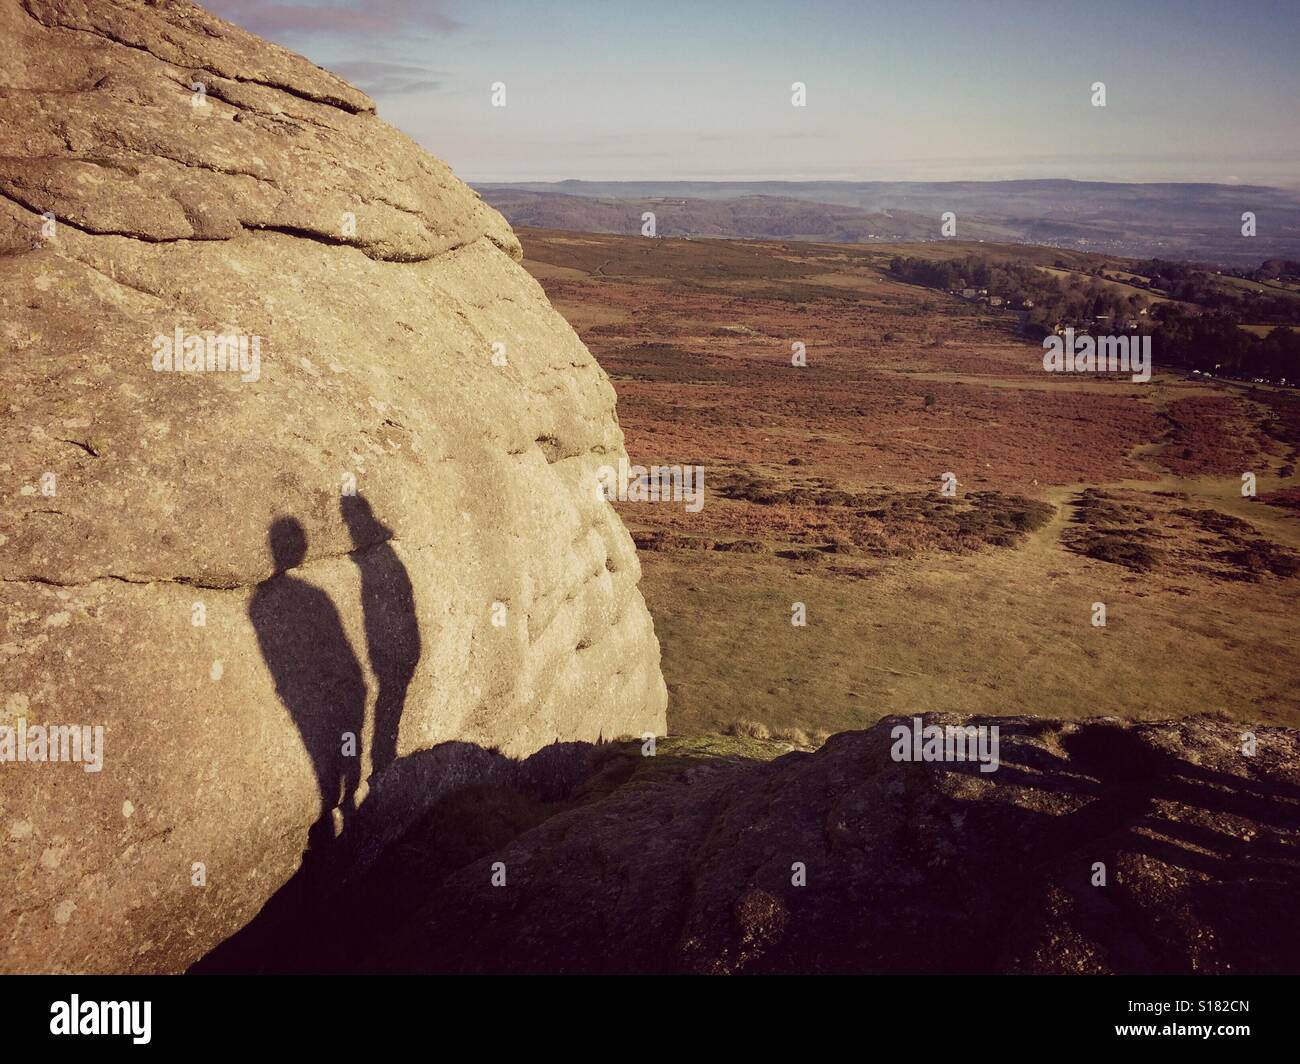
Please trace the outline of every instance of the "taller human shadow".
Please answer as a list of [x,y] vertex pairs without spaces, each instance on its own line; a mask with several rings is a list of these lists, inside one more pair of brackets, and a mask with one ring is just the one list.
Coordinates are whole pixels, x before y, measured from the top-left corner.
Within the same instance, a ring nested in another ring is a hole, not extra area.
[[354,812],[361,775],[360,748],[367,690],[362,668],[347,639],[339,613],[326,592],[289,573],[306,558],[307,540],[303,526],[294,518],[281,518],[272,525],[267,535],[277,574],[255,587],[248,609],[264,659],[273,676],[277,694],[294,720],[312,764],[320,791],[321,812],[308,834],[308,851],[318,853],[333,840],[332,809],[341,808],[345,829]]
[[360,571],[363,617],[371,668],[378,683],[371,754],[372,773],[379,773],[396,759],[400,723],[407,692],[421,654],[421,639],[415,609],[413,588],[406,569],[391,544],[392,530],[378,520],[365,496],[343,496],[339,504],[355,548],[350,556]]

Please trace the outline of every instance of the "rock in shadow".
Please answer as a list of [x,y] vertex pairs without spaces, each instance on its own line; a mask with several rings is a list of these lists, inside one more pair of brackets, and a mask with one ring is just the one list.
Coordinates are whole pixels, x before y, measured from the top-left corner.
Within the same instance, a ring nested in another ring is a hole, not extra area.
[[[1020,886],[1003,897],[1006,926],[1018,929],[1001,944],[999,968],[1015,971],[1057,971],[1043,944],[1080,954],[1075,960],[1099,970],[1170,973],[1196,971],[1294,971],[1300,968],[1300,931],[1286,915],[1300,898],[1300,790],[1280,772],[1254,775],[1248,755],[1231,753],[1235,736],[1230,725],[1186,725],[1187,747],[1175,726],[1094,723],[1062,736],[1063,757],[1036,749],[1022,766],[1004,764],[997,774],[1001,784],[1029,789],[1069,804],[1049,814],[1025,800],[1017,811],[1018,831],[1036,843],[1022,866]],[[1218,731],[1218,746],[1196,742]],[[1234,772],[1211,767],[1215,762],[1233,766]],[[1293,760],[1294,736],[1284,742]]]
[[587,799],[582,790],[602,761],[604,748],[582,743],[555,743],[520,761],[470,743],[450,742],[396,759],[382,776],[376,778],[347,831],[330,846],[305,855],[303,864],[250,923],[191,967],[190,974],[308,974],[357,972],[374,944],[391,938],[428,898],[441,878],[509,842],[571,802]]
[[[395,762],[420,787],[453,773],[458,781],[414,828],[375,863],[365,883],[332,898],[327,919],[280,950],[261,948],[280,970],[439,973],[651,973],[1294,972],[1300,970],[1300,927],[1293,918],[1300,872],[1300,734],[1280,728],[1258,728],[1260,756],[1241,754],[1238,725],[1217,717],[1149,724],[951,716],[941,722],[1000,726],[1001,767],[983,774],[975,762],[895,762],[890,718],[867,731],[840,733],[814,753],[754,754],[676,758],[691,740],[666,738],[651,759],[629,743],[617,758],[554,747],[522,764],[459,743]],[[260,970],[219,957],[204,970]],[[506,888],[492,886],[496,861],[509,870]],[[374,835],[389,812],[377,804]],[[1106,866],[1105,884],[1093,882],[1098,863]]]
[[[1239,726],[1215,718],[1137,726],[1099,721],[1077,725],[1026,718],[948,718],[943,720],[1001,727],[1002,767],[985,775],[976,763],[895,762],[889,719],[864,732],[841,733],[813,754],[791,753],[764,764],[719,765],[712,776],[695,769],[621,788],[600,803],[552,817],[476,862],[430,883],[427,902],[398,933],[377,941],[368,970],[414,972],[718,973],[1277,972],[1300,970],[1300,929],[1290,914],[1300,888],[1300,737],[1283,729],[1259,729],[1261,756],[1251,759],[1238,750]],[[507,891],[487,888],[492,862],[503,861],[515,878]],[[1097,864],[1105,865],[1106,883],[1093,884]]]
[[[1040,754],[1033,774],[1005,764],[998,774],[1005,781],[1084,799],[1086,803],[1060,820],[1055,833],[1063,846],[1076,848],[1083,842],[1121,833],[1125,845],[1188,869],[1215,875],[1225,874],[1222,861],[1230,856],[1248,856],[1235,834],[1207,825],[1216,820],[1226,827],[1235,822],[1294,830],[1300,827],[1300,789],[1282,779],[1256,780],[1247,775],[1217,771],[1155,744],[1150,737],[1160,733],[1156,728],[1095,723],[1062,737],[1063,758]],[[1183,811],[1199,814],[1200,822]]]

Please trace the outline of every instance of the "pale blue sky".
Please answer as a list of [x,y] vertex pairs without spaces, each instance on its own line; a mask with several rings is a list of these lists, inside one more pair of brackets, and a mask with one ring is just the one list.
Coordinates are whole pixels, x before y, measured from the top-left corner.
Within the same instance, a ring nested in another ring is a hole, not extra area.
[[[472,181],[587,179],[887,179],[944,180],[1051,177],[1103,180],[1193,180],[1300,185],[1300,0],[1269,2],[1110,2],[893,0],[889,2],[663,2],[364,0],[283,4],[253,0],[208,0],[214,10],[335,70],[374,95],[384,116]],[[492,108],[489,87],[498,80],[507,86],[507,107]],[[790,85],[806,82],[808,106],[791,107]],[[1107,107],[1090,106],[1092,82],[1106,82]]]

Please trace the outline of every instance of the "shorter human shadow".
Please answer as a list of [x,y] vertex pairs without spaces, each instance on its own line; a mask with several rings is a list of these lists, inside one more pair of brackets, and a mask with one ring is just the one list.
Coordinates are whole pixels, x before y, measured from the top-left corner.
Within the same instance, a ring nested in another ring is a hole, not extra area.
[[362,669],[343,628],[339,612],[326,592],[292,573],[307,557],[307,536],[299,520],[287,517],[276,520],[267,533],[276,574],[255,587],[247,609],[264,660],[272,675],[276,692],[293,720],[312,765],[319,792],[320,814],[308,832],[308,851],[318,851],[329,845],[336,833],[333,818],[337,807],[346,826],[355,812],[356,795],[361,779],[360,749],[367,691]]

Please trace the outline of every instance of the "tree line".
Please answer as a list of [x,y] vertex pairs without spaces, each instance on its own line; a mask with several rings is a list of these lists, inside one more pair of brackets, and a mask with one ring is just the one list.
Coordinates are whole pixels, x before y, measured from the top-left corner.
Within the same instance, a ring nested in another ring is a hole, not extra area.
[[[1192,264],[1155,259],[1136,264],[1130,272],[1150,279],[1141,286],[1160,290],[1176,302],[1158,302],[1107,283],[1101,265],[1089,273],[1054,274],[1029,264],[1000,262],[974,254],[941,261],[895,255],[889,268],[892,275],[919,285],[951,291],[971,289],[1000,297],[1021,313],[1026,334],[1039,339],[1060,327],[1111,333],[1138,331],[1152,334],[1156,358],[1161,364],[1221,376],[1295,384],[1300,378],[1300,333],[1281,324],[1262,338],[1242,328],[1241,324],[1300,323],[1300,299],[1283,294],[1248,297],[1227,290],[1224,282],[1206,269]],[[1300,264],[1280,260],[1262,265],[1263,276],[1285,280],[1299,272]],[[1234,277],[1260,271],[1239,271]]]

